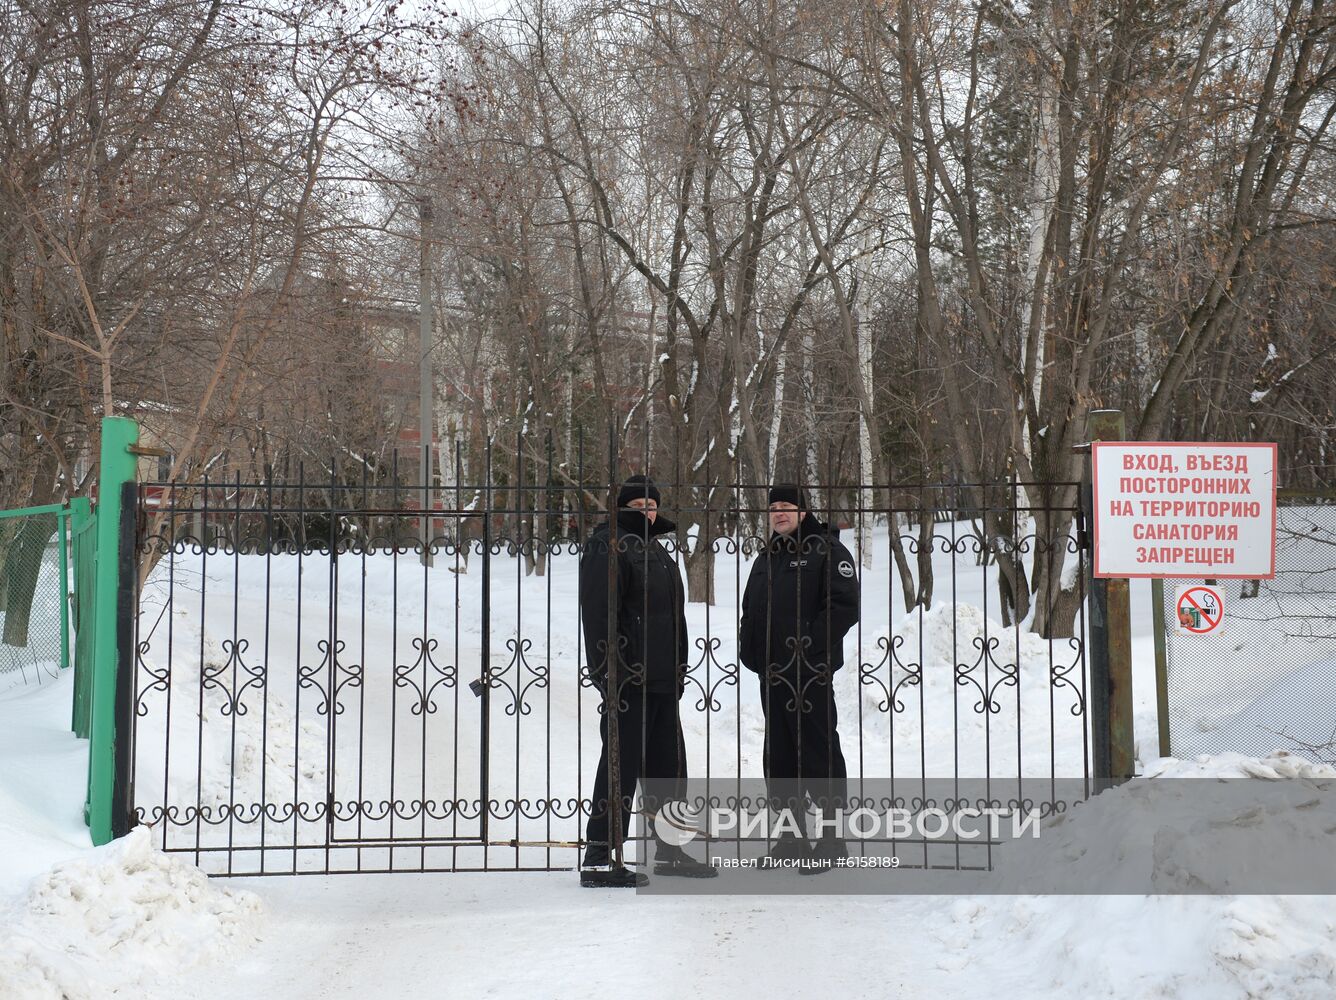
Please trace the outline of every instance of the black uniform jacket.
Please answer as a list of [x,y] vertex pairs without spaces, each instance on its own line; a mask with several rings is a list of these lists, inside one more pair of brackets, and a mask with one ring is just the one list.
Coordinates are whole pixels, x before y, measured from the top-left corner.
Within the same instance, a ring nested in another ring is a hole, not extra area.
[[[617,572],[616,627],[621,656],[618,662],[618,688],[647,682],[647,691],[682,694],[682,674],[689,661],[689,646],[684,612],[685,596],[681,576],[675,563],[656,537],[676,531],[676,524],[661,515],[652,523],[638,510],[624,509],[617,511]],[[606,653],[609,622],[609,526],[606,521],[592,531],[581,560],[579,586],[586,661],[591,676],[601,689],[605,686],[608,668]]]
[[838,530],[819,522],[809,511],[792,535],[775,534],[753,564],[744,593],[739,634],[739,657],[743,665],[756,672],[790,671],[799,660],[811,666],[837,669],[843,665],[843,637],[859,618],[859,587],[854,561],[848,549],[838,541]]

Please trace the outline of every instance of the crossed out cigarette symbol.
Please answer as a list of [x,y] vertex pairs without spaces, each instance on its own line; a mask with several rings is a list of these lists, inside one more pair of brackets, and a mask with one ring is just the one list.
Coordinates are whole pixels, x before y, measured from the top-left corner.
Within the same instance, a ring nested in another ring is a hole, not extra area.
[[[1186,630],[1197,633],[1205,633],[1214,629],[1222,618],[1219,599],[1216,594],[1207,587],[1197,587],[1185,592],[1180,598],[1177,610],[1180,623]],[[1195,593],[1203,596],[1200,601],[1193,597]]]

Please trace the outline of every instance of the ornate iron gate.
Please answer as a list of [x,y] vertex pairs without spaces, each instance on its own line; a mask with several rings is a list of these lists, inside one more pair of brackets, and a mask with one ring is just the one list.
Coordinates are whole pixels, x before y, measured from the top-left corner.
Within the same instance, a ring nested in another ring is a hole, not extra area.
[[[582,487],[582,469],[558,488],[552,470],[536,484],[522,467],[494,476],[433,491],[377,482],[367,470],[360,482],[146,484],[139,490],[136,546],[141,555],[134,681],[133,803],[138,821],[152,825],[162,849],[182,852],[213,874],[565,869],[578,863],[599,747],[600,696],[586,672],[576,571],[608,483]],[[1086,704],[1083,525],[1074,483],[1033,486],[1012,482],[985,486],[858,485],[813,489],[821,517],[848,523],[845,542],[868,558],[860,572],[863,607],[835,685],[852,783],[864,778],[1007,778],[1044,803],[1058,778],[1087,778],[1089,754]],[[714,602],[689,605],[692,656],[680,705],[692,775],[723,783],[760,775],[761,724],[754,681],[739,667],[735,650],[741,583],[764,535],[764,492],[735,482],[728,486],[663,485],[665,513],[693,526],[669,538],[667,548],[698,589],[712,578]],[[1045,638],[1030,632],[1012,580],[1045,565],[1049,603],[1071,619],[1070,636]]]

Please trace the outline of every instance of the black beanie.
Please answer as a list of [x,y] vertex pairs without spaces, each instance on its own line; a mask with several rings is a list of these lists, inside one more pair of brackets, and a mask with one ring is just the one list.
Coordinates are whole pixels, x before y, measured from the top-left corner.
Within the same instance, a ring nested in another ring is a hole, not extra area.
[[798,486],[794,484],[775,484],[770,488],[768,496],[768,503],[785,502],[793,504],[802,510],[809,510],[804,491]]
[[617,499],[617,507],[627,507],[632,500],[639,499],[652,499],[657,506],[661,501],[661,495],[657,486],[651,478],[645,475],[632,475],[621,486]]

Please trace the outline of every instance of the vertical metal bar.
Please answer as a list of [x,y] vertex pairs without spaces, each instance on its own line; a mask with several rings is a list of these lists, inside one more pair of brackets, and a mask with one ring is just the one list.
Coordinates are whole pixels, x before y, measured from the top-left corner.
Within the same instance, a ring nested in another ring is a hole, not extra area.
[[240,474],[238,468],[234,473],[234,503],[232,507],[232,535],[231,542],[233,551],[232,640],[231,651],[227,661],[230,668],[230,685],[225,695],[229,705],[229,730],[230,740],[228,770],[228,807],[226,864],[228,874],[232,874],[236,799],[237,726],[239,714],[237,676],[242,667],[239,631],[240,523]]
[[621,698],[617,667],[620,653],[618,639],[619,538],[616,503],[618,460],[615,424],[610,420],[608,431],[608,481],[607,500],[608,522],[608,622],[606,640],[606,692],[604,707],[607,737],[608,799],[606,805],[608,816],[609,857],[614,867],[623,865],[623,840],[621,828],[620,711]]
[[57,531],[59,538],[60,649],[60,669],[68,669],[70,664],[69,575],[69,560],[70,546],[69,533],[72,521],[69,506],[57,514]]
[[[419,827],[425,840],[427,788],[429,768],[428,745],[428,718],[426,694],[431,688],[431,660],[429,643],[430,617],[430,572],[435,560],[430,556],[420,556],[422,571],[422,597],[420,609],[421,627],[421,648],[418,653],[422,664],[421,690],[424,698],[423,710],[420,714],[419,775],[419,800],[424,804]],[[425,846],[418,854],[425,868]],[[426,504],[426,490],[424,486],[422,504]],[[458,695],[458,685],[456,685],[455,696],[457,709]],[[418,540],[425,547],[429,545],[429,541]],[[458,602],[456,602],[456,617],[458,614]],[[458,726],[456,711],[456,731]]]
[[301,732],[301,696],[303,676],[301,645],[303,606],[303,587],[304,551],[306,546],[305,515],[306,488],[304,477],[304,462],[300,462],[297,492],[297,573],[294,646],[296,661],[296,669],[294,673],[294,727],[292,769],[293,804],[292,867],[294,872],[298,870],[300,830],[299,824],[302,817],[302,805],[299,785]]
[[421,524],[422,558],[424,565],[431,566],[433,559],[429,544],[432,533],[432,518],[434,503],[432,487],[433,395],[431,355],[432,313],[431,282],[431,229],[434,216],[432,198],[424,195],[419,201],[420,227],[419,305],[419,381],[420,480],[423,490],[423,515]]
[[95,582],[93,558],[96,530],[89,499],[77,497],[70,500],[71,518],[71,544],[74,567],[74,606],[73,625],[75,632],[73,656],[75,677],[72,704],[72,730],[77,737],[84,739],[89,737],[90,692],[93,664],[91,653],[94,648],[95,628],[95,605],[93,589]]
[[175,689],[175,677],[173,668],[175,623],[175,594],[174,590],[176,562],[175,532],[176,528],[176,486],[170,487],[169,511],[167,525],[168,550],[167,593],[165,613],[167,620],[167,656],[163,748],[162,819],[162,849],[166,851],[168,844],[168,833],[173,823],[169,810],[172,719],[172,696]]
[[[370,677],[367,655],[366,629],[367,609],[367,568],[366,563],[369,535],[367,531],[368,518],[364,513],[359,519],[362,523],[360,563],[359,610],[358,628],[359,634],[359,668],[361,672],[361,681],[358,685],[358,774],[357,793],[359,802],[366,800],[365,787],[365,750],[366,700]],[[367,461],[363,456],[361,463],[361,505],[363,512],[369,509]],[[360,840],[365,836],[363,811],[359,809],[357,823],[357,835]],[[394,765],[393,746],[390,747],[389,766],[392,772]],[[360,847],[357,852],[360,869],[362,853]],[[393,798],[390,802],[391,815],[393,810]]]
[[[265,505],[265,597],[263,651],[262,709],[261,714],[262,740],[260,796],[260,873],[265,873],[267,858],[267,832],[268,818],[267,808],[268,736],[270,673],[270,645],[272,598],[272,553],[274,541],[273,494],[273,465],[266,465],[264,491]],[[299,721],[294,720],[294,729]]]
[[[389,776],[389,839],[394,840],[397,796],[396,781],[396,770],[392,763],[397,743],[397,694],[399,687],[398,628],[398,558],[400,543],[400,521],[392,514],[389,519],[391,552],[391,641],[389,662],[390,672],[390,718],[389,735],[390,753]],[[399,499],[399,470],[397,449],[393,449],[391,459],[391,498],[390,509],[397,512],[400,508]],[[426,808],[425,797],[420,797],[424,833]],[[391,851],[389,867],[393,868],[393,851]]]
[[[1019,613],[1017,590],[1023,584],[1023,572],[1017,572],[1017,584],[1013,588],[1013,637],[1016,720],[1017,784],[1017,797],[1023,796],[1023,763],[1022,654],[1021,617]],[[1016,566],[1020,567],[1023,548],[1020,530],[1018,477],[1013,467],[1010,477],[1011,532]],[[1036,526],[1035,536],[1036,556],[1042,543],[1038,537],[1038,511],[1031,509],[1029,513],[1031,520]],[[1047,594],[1035,595],[1034,600],[1044,599],[1047,604],[1051,605]],[[990,867],[992,846],[989,840],[988,849]],[[1051,574],[1046,574],[1046,579],[1051,580]],[[1051,671],[1051,645],[1049,666]]]
[[[586,826],[581,821],[583,802],[583,690],[580,665],[588,654],[584,648],[583,605],[577,584],[576,591],[575,627],[576,637],[576,684],[575,695],[576,707],[575,746],[577,807],[575,815],[577,822],[576,840],[582,848],[588,846],[585,838]],[[584,450],[584,428],[581,424],[577,436],[577,464],[576,497],[578,504],[576,526],[581,562],[588,552],[587,541],[586,492]],[[589,815],[582,817],[587,821],[593,812],[592,791]],[[577,867],[581,860],[577,851]],[[578,582],[578,561],[576,576]]]
[[115,778],[111,808],[111,830],[113,837],[125,836],[134,825],[134,793],[133,768],[135,703],[137,674],[135,657],[138,610],[137,522],[138,518],[138,496],[136,482],[130,481],[121,485],[116,623],[116,659],[118,664],[115,694]]
[[1171,756],[1168,689],[1168,658],[1164,587],[1164,580],[1157,578],[1151,581],[1153,629],[1156,671],[1156,698],[1160,757]]
[[330,465],[330,481],[327,510],[328,514],[328,544],[329,548],[328,589],[326,617],[327,633],[327,650],[326,695],[328,700],[326,754],[326,814],[324,856],[324,871],[330,871],[332,841],[334,840],[337,803],[337,748],[338,690],[338,543],[337,462],[331,454]]
[[[514,686],[516,702],[514,709],[515,730],[514,739],[514,796],[517,804],[523,801],[521,790],[521,733],[523,713],[519,702],[524,690],[524,661],[522,631],[523,599],[523,585],[525,569],[525,532],[531,521],[524,493],[523,441],[521,431],[516,434],[514,493],[515,514],[513,523],[515,528],[515,612],[514,657],[515,669]],[[515,812],[515,842],[514,867],[520,867],[520,849],[522,809],[517,806]]]
[[[468,543],[465,539],[464,520],[461,516],[455,523],[456,542],[454,555],[453,582],[455,603],[452,658],[451,662],[458,676],[460,664],[460,636],[459,619],[461,575],[467,567]],[[461,684],[453,683],[453,709],[451,783],[451,824],[452,836],[458,836],[460,805],[459,776],[460,717]],[[460,441],[456,437],[454,444],[455,509],[462,510],[463,459]],[[421,828],[425,831],[425,805],[426,797],[425,786],[426,707],[424,703],[423,717],[424,776],[423,787],[424,816]],[[451,848],[451,868],[458,865],[458,848]],[[424,618],[423,641],[427,641],[427,631]],[[424,657],[424,684],[426,679],[426,662]],[[461,568],[461,552],[464,556]],[[421,854],[425,860],[425,849]]]
[[[1089,699],[1092,764],[1096,792],[1102,790],[1112,775],[1109,715],[1109,694],[1108,580],[1092,577],[1088,580],[1090,617],[1089,634]],[[1093,521],[1093,492],[1088,470],[1081,488],[1083,514],[1087,525]],[[1087,563],[1088,573],[1093,561]]]
[[209,551],[208,536],[209,526],[208,517],[209,479],[206,473],[203,478],[200,507],[196,519],[198,527],[201,558],[200,564],[199,649],[195,727],[196,769],[195,778],[196,798],[194,832],[195,850],[195,865],[199,863],[200,842],[202,830],[203,802],[202,789],[204,748],[203,727],[205,715],[204,698],[207,664],[206,649],[207,595],[208,587],[207,564]]
[[492,493],[492,442],[489,437],[485,446],[485,467],[481,591],[481,700],[479,801],[480,835],[483,845],[483,868],[488,867],[489,785],[491,659],[490,631],[491,609],[491,529],[493,500]]
[[552,579],[555,571],[554,560],[554,549],[558,549],[552,528],[554,503],[552,495],[554,454],[553,431],[549,427],[546,441],[547,461],[544,522],[547,528],[542,542],[544,546],[546,599],[545,664],[547,695],[545,709],[546,738],[545,771],[545,840],[550,843],[545,852],[545,867],[551,868],[552,814],[552,667]]

